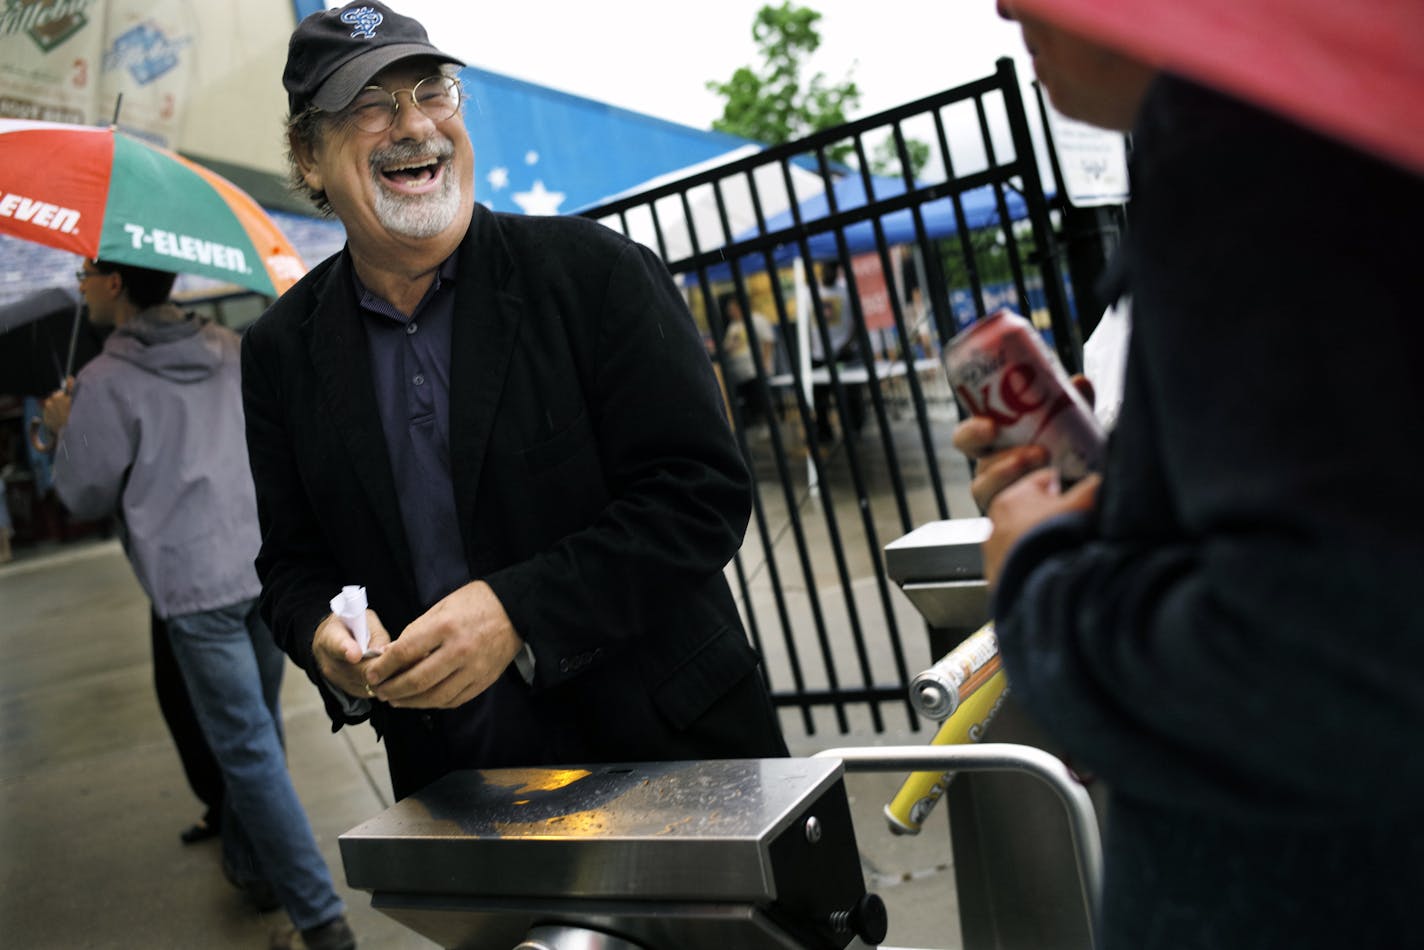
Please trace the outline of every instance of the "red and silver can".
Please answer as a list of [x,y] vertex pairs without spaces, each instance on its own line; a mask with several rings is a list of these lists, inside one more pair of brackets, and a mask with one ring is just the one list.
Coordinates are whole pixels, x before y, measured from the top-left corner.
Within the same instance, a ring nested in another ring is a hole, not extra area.
[[1046,449],[1064,481],[1070,483],[1102,468],[1106,437],[1090,406],[1069,380],[1058,359],[1029,321],[1009,310],[1002,309],[979,320],[952,338],[945,346],[944,357],[948,379],[956,396],[971,414],[993,418],[999,432],[995,449],[1036,443]]

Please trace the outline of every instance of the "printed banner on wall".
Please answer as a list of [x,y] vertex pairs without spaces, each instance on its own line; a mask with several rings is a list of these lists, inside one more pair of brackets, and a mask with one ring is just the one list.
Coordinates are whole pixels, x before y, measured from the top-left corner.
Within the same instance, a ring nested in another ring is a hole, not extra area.
[[[865,327],[869,332],[893,327],[893,310],[890,297],[890,289],[883,271],[878,251],[856,255],[852,259],[852,269],[855,276]],[[892,253],[897,249],[891,248]]]
[[188,3],[177,0],[0,0],[0,115],[90,125],[108,124],[121,100],[120,125],[129,132],[166,147],[175,147],[191,75],[196,26]]

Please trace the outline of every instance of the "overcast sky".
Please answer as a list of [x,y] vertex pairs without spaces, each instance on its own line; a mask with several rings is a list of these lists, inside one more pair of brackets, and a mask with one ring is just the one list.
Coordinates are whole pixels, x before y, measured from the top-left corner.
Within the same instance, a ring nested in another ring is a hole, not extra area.
[[[716,0],[712,3],[683,0],[516,0],[494,4],[485,0],[391,0],[391,7],[424,23],[435,45],[475,66],[706,130],[721,113],[721,100],[705,88],[707,80],[726,80],[739,65],[761,65],[750,30],[756,13],[767,0]],[[824,14],[818,25],[823,42],[811,66],[836,82],[850,72],[862,91],[862,105],[852,118],[877,112],[992,73],[998,56],[1013,55],[1025,82],[1033,76],[1017,27],[996,17],[993,0],[809,0],[803,4]]]

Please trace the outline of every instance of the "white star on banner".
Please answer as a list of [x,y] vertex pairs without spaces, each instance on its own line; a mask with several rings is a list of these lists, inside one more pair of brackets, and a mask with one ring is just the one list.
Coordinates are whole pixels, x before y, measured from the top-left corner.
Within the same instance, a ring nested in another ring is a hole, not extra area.
[[535,164],[539,161],[539,154],[536,150],[531,150],[526,152],[525,159],[526,164],[531,166]]
[[501,190],[508,186],[509,182],[509,172],[507,168],[501,166],[491,169],[487,176],[487,181],[495,191]]
[[559,206],[565,198],[565,193],[548,191],[541,180],[536,180],[530,191],[513,193],[513,200],[526,214],[535,215],[551,215],[558,214]]

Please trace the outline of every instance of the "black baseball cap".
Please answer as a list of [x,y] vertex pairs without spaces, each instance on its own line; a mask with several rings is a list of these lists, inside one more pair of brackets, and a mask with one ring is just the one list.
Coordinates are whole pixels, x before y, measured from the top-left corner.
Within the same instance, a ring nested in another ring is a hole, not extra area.
[[372,0],[358,0],[337,8],[314,13],[303,19],[290,38],[283,83],[289,95],[289,108],[294,115],[311,103],[325,111],[337,111],[347,106],[379,71],[400,60],[422,55],[463,67],[464,62],[437,49],[431,43],[422,24]]

